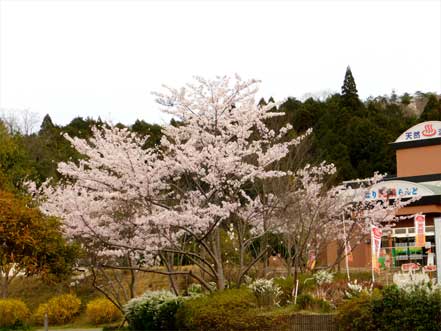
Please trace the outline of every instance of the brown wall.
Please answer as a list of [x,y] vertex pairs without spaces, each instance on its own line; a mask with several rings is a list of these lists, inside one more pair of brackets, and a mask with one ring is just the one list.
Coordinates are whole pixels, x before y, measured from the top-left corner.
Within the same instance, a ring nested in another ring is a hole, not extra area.
[[397,169],[397,177],[417,176],[431,174],[437,174],[441,173],[441,145],[432,145],[430,146],[416,147],[405,149],[399,149],[396,151]]
[[431,205],[411,206],[404,207],[398,210],[396,214],[400,216],[405,215],[410,215],[418,213],[425,213],[423,214],[432,213],[441,213],[441,205],[439,205],[431,204]]
[[[369,238],[367,235],[366,238],[360,243],[358,245],[352,244],[353,249],[352,251],[353,261],[348,263],[350,268],[367,268],[371,266],[371,248],[370,243],[367,243]],[[335,263],[337,256],[337,242],[335,241],[330,243],[327,247],[326,252],[320,261],[320,265],[325,266],[323,265],[330,266]],[[340,267],[343,268],[345,267],[345,260],[343,259],[340,263]]]

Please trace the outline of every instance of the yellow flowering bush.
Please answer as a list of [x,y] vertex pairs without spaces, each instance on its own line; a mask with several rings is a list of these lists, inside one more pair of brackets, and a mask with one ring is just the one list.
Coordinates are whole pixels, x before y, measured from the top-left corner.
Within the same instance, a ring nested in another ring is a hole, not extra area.
[[11,327],[17,326],[24,325],[29,317],[30,313],[26,305],[23,301],[15,299],[0,299],[0,328]]
[[47,310],[49,324],[53,324],[60,325],[69,322],[79,313],[81,304],[81,300],[74,295],[70,294],[65,294],[55,297],[51,298],[46,304],[40,304],[35,312],[33,316],[34,322],[38,324],[42,324],[44,320],[44,315]]
[[86,308],[86,312],[87,320],[91,323],[95,325],[114,322],[122,318],[122,314],[120,310],[111,302],[105,298],[100,298],[93,300],[88,303]]

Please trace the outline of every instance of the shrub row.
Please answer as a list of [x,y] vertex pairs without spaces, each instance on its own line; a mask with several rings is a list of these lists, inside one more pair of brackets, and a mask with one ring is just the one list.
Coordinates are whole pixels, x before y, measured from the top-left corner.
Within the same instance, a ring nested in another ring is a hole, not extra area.
[[[42,325],[44,322],[44,317],[47,312],[49,325],[59,325],[68,323],[79,314],[81,306],[81,300],[74,295],[70,294],[65,294],[60,296],[54,297],[44,304],[40,304],[36,310],[32,315],[24,302],[16,299],[0,299],[0,329],[17,329],[25,327],[30,321],[37,325]],[[96,324],[109,323],[119,320],[122,316],[121,312],[108,300],[99,298],[89,302],[86,309],[86,314],[89,322]]]
[[[148,292],[141,297],[133,299],[125,306],[126,316],[131,330],[211,330],[215,331],[234,330],[271,330],[288,329],[292,316],[305,307],[312,307],[317,310],[322,310],[318,300],[305,295],[299,298],[303,306],[291,304],[285,307],[259,307],[259,295],[255,295],[256,289],[251,286],[238,289],[230,289],[205,295],[199,294],[193,297],[178,297],[169,292],[164,291]],[[273,284],[263,284],[265,290],[268,286],[273,289]]]

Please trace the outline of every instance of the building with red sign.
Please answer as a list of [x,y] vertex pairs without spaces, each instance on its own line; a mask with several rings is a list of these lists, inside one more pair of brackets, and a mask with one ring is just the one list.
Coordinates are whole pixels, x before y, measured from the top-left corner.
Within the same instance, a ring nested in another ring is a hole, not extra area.
[[[382,239],[382,251],[379,262],[384,264],[382,260],[387,260],[392,266],[397,267],[409,263],[416,263],[423,265],[434,263],[435,243],[435,236],[434,217],[441,217],[441,121],[431,121],[418,124],[405,131],[391,144],[396,153],[397,171],[396,176],[388,176],[383,181],[372,186],[367,197],[373,199],[401,197],[401,198],[420,197],[418,200],[409,205],[398,210],[397,215],[402,216],[410,216],[406,219],[401,220],[389,231],[384,231]],[[372,268],[371,241],[370,237],[354,248],[350,264],[351,268]],[[336,258],[336,249],[331,246],[326,253],[326,261],[329,266]],[[412,216],[419,213],[418,217]]]

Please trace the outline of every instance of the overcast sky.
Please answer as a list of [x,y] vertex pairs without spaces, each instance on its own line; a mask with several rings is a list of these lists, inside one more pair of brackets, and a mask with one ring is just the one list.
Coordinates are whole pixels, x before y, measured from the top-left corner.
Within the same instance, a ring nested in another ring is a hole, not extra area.
[[193,75],[209,76],[239,73],[244,78],[256,78],[262,80],[260,95],[282,100],[290,96],[301,98],[305,93],[325,90],[340,91],[346,66],[351,66],[361,98],[390,94],[393,88],[399,93],[421,91],[441,92],[441,1],[209,1],[83,1],[0,0],[0,109],[26,109],[43,115],[49,113],[55,123],[65,124],[77,116],[90,116],[130,124],[138,118],[151,122],[162,123],[168,119],[159,112],[151,92],[159,90],[162,84],[178,87],[189,81]]

